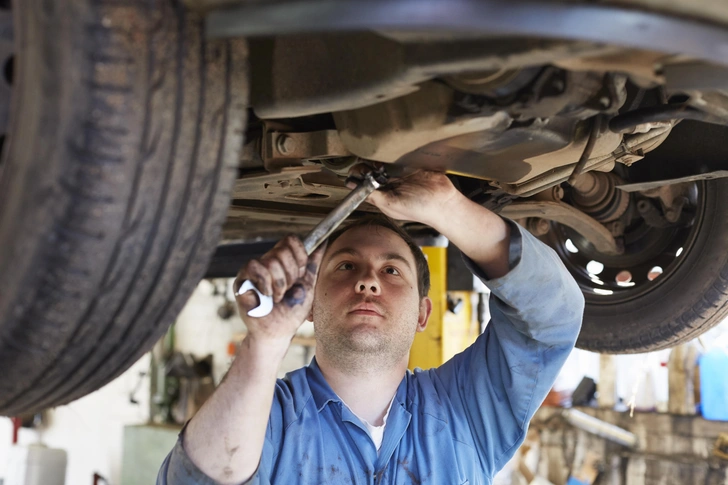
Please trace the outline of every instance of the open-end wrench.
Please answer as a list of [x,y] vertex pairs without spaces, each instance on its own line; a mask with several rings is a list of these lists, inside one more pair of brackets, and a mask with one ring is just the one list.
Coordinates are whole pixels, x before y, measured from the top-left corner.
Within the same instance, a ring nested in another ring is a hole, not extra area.
[[[377,173],[367,173],[357,187],[350,192],[334,210],[325,217],[302,241],[307,254],[311,255],[317,247],[327,239],[339,226],[369,195],[386,182],[386,175],[382,170]],[[273,310],[273,300],[271,296],[263,295],[251,280],[244,280],[237,292],[237,296],[251,290],[257,294],[259,304],[247,312],[248,316],[259,318],[267,315]]]

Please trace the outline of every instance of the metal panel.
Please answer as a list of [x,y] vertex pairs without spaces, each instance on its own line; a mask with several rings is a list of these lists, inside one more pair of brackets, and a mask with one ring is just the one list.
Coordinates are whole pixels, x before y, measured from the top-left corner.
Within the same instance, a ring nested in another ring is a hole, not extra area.
[[520,36],[587,40],[628,47],[653,49],[668,53],[681,53],[723,64],[728,63],[728,29],[687,18],[678,18],[656,13],[604,5],[525,1],[469,0],[320,0],[309,1],[289,0],[273,2],[257,2],[212,12],[206,18],[206,32],[210,38],[277,35],[288,33],[377,30],[390,30],[481,33],[497,36]]

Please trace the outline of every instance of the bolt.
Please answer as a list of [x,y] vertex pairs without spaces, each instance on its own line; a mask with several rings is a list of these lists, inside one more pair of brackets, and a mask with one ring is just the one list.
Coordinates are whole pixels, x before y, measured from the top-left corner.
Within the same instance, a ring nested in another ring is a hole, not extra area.
[[601,96],[603,97],[600,97],[599,102],[602,106],[606,108],[610,106],[611,103],[609,98],[605,96]]
[[552,188],[552,191],[553,199],[559,201],[563,199],[564,195],[564,190],[561,186],[557,185]]
[[296,143],[293,138],[284,134],[280,134],[276,139],[276,150],[281,154],[288,154],[294,151],[296,147]]

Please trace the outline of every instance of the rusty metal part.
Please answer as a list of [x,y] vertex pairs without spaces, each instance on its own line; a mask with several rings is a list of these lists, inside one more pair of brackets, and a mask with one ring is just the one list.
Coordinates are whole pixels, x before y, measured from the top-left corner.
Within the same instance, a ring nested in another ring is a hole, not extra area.
[[662,228],[669,227],[671,224],[664,216],[661,211],[657,208],[653,202],[648,199],[643,199],[638,202],[636,206],[639,213],[649,227]]
[[526,219],[526,224],[525,226],[528,231],[537,236],[542,236],[547,234],[550,230],[550,223],[546,219],[535,217],[530,217]]
[[294,204],[304,204],[308,206],[331,208],[349,192],[341,179],[333,174],[322,172],[322,166],[318,164],[311,164],[302,166],[286,167],[274,173],[266,173],[249,174],[237,180],[233,188],[232,200],[245,200],[279,202]]
[[623,182],[615,173],[589,172],[569,180],[573,190],[573,202],[576,207],[600,222],[610,222],[618,219],[625,213],[629,206],[630,200],[629,194],[615,188]]
[[383,162],[394,163],[407,154],[438,140],[450,139],[459,135],[484,132],[503,133],[510,125],[513,119],[506,113],[501,111],[488,116],[453,118],[449,112],[453,102],[454,92],[451,88],[440,83],[430,82],[421,85],[417,92],[395,99],[360,109],[338,112],[333,114],[336,125],[343,143],[352,153],[364,158]]
[[604,224],[610,232],[615,238],[619,237],[623,235],[626,228],[625,224],[620,220],[616,220],[611,222]]
[[361,162],[361,158],[354,156],[348,157],[319,159],[320,163],[327,169],[336,174],[342,176],[348,176],[351,168]]
[[[607,155],[592,158],[586,163],[584,168],[585,172],[596,171],[617,161],[628,165],[643,157],[645,153],[657,147],[669,134],[671,128],[661,127],[648,133],[631,136],[627,138],[615,149]],[[566,181],[573,171],[575,164],[571,164],[564,166],[559,166],[526,180],[519,184],[511,184],[503,183],[498,185],[505,192],[523,197],[528,197],[543,190],[547,187],[555,185]]]
[[303,160],[317,160],[338,157],[347,157],[351,155],[342,142],[338,132],[334,130],[323,130],[310,132],[286,133],[274,131],[266,132],[262,140],[262,156],[266,169],[273,171],[292,164],[292,162]]
[[504,68],[483,71],[469,72],[447,76],[443,80],[457,90],[466,93],[489,96],[495,98],[512,95],[524,87],[531,82],[541,69],[540,67],[529,67],[525,68],[508,69]]
[[590,242],[599,252],[612,255],[621,254],[623,250],[607,228],[598,221],[566,203],[551,201],[525,200],[511,203],[500,211],[500,215],[513,219],[536,217],[551,220],[572,228]]
[[[343,142],[352,153],[365,158],[433,170],[439,170],[509,184],[528,181],[557,167],[570,165],[582,156],[587,145],[588,131],[578,118],[569,118],[579,111],[571,106],[568,116],[540,117],[512,126],[514,116],[524,110],[524,106],[492,111],[489,104],[467,110],[460,95],[447,86],[435,82],[423,84],[418,92],[368,107],[333,114]],[[622,141],[622,136],[607,131],[592,141],[591,159],[603,160],[616,150]],[[570,106],[566,97],[549,106],[547,98],[541,101],[540,108],[558,110]],[[601,85],[601,76],[596,76],[600,83],[591,87],[597,91]],[[543,111],[544,115],[557,111]]]
[[531,200],[552,201],[559,202],[563,199],[564,195],[564,190],[561,186],[557,185],[549,188],[543,191],[533,195],[530,199]]
[[672,224],[680,222],[682,213],[684,207],[689,204],[690,191],[693,186],[692,181],[687,183],[664,185],[660,187],[642,191],[641,194],[647,197],[658,199],[661,205],[663,215],[665,220]]

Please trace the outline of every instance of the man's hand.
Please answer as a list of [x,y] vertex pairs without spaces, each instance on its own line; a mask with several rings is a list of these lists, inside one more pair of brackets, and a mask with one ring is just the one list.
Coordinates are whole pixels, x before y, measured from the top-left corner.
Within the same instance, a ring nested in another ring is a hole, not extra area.
[[[386,215],[394,219],[424,223],[432,226],[434,221],[444,212],[449,203],[462,196],[453,185],[444,173],[420,170],[400,178],[395,178],[380,189],[371,194],[367,200],[378,208]],[[363,172],[367,167],[363,165],[359,165],[352,170],[352,175]]]
[[[423,223],[435,229],[454,244],[483,270],[489,278],[499,278],[509,272],[509,256],[510,227],[498,216],[489,210],[471,201],[457,190],[444,173],[421,170],[400,178],[396,178],[380,189],[371,194],[367,200],[388,216],[394,219]],[[352,175],[364,172],[366,166],[359,165],[352,168]]]
[[[314,289],[319,266],[325,249],[325,245],[320,246],[309,258],[300,239],[295,236],[288,236],[279,242],[259,260],[252,260],[239,272],[234,285],[235,294],[240,313],[247,326],[249,336],[259,341],[266,341],[288,343],[307,316],[312,305]],[[252,290],[237,296],[237,290],[247,278],[251,280],[262,293],[273,298],[274,306],[270,314],[264,317],[256,318],[247,315],[248,311],[257,306],[258,302],[257,296]]]

